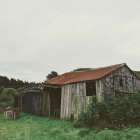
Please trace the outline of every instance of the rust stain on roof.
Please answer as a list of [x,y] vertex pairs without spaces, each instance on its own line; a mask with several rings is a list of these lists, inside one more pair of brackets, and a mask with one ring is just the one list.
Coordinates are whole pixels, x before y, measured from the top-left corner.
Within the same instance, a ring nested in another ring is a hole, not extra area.
[[50,85],[61,85],[73,83],[92,80],[97,80],[102,78],[108,74],[121,67],[125,65],[124,62],[123,64],[119,64],[110,66],[104,67],[93,69],[81,71],[77,71],[65,73],[49,80],[45,81],[44,84],[47,85],[47,84]]

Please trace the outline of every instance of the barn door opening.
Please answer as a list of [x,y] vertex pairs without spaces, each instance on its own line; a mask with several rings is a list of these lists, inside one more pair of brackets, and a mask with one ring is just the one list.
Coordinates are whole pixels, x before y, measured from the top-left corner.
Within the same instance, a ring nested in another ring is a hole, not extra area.
[[49,90],[50,100],[50,116],[53,117],[59,118],[60,116],[61,102],[61,88],[52,88]]
[[86,96],[91,96],[96,95],[96,82],[92,81],[90,81],[86,83]]
[[25,112],[35,115],[41,115],[41,97],[40,93],[30,92],[26,92],[26,94],[25,92],[23,96],[22,94],[22,110]]

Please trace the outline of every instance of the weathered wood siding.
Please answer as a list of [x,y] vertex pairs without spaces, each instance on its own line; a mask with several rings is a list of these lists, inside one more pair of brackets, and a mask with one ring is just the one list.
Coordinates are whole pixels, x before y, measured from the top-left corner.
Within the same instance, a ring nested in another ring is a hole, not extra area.
[[23,95],[22,95],[21,99],[22,97],[22,110],[25,112],[36,115],[41,115],[41,109],[42,105],[41,104],[41,98],[42,100],[41,95],[40,93],[27,93]]
[[71,117],[75,117],[74,118],[79,114],[81,110],[86,104],[85,95],[86,97],[86,84],[85,82],[81,82],[81,83],[70,84],[64,85],[62,86],[61,97],[61,113],[60,117],[63,119],[71,119]]
[[[125,66],[121,68],[105,78],[101,80],[102,82],[102,98],[105,99],[110,96],[113,96],[118,93],[116,92],[132,93],[137,89],[140,88],[140,80]],[[121,87],[120,80],[121,78],[122,80],[122,85]],[[99,94],[98,91],[97,94]]]
[[[21,94],[21,102],[21,106],[23,110],[24,111],[32,114],[41,115],[52,117],[59,117],[63,119],[77,119],[82,109],[86,108],[91,101],[92,97],[89,93],[92,93],[93,90],[93,95],[96,95],[98,101],[101,102],[105,100],[110,96],[114,96],[119,92],[129,93],[133,93],[136,89],[140,88],[140,81],[127,66],[124,66],[112,73],[102,79],[94,81],[88,81],[70,84],[62,85],[64,86],[59,86],[53,85],[49,87],[49,86],[43,90],[42,87],[40,90],[36,89],[33,90],[29,88],[30,89],[25,90],[23,94]],[[95,85],[96,82],[96,87],[91,89],[92,85],[89,84],[90,82]],[[39,91],[37,92],[32,92],[34,91]],[[17,104],[19,104],[17,99]],[[121,81],[119,80],[122,79]]]
[[43,91],[42,102],[42,115],[45,116],[49,116],[50,118],[50,97],[49,93],[45,90]]
[[98,101],[101,102],[104,100],[103,89],[103,81],[102,80],[98,80],[97,82],[96,80],[96,96]]

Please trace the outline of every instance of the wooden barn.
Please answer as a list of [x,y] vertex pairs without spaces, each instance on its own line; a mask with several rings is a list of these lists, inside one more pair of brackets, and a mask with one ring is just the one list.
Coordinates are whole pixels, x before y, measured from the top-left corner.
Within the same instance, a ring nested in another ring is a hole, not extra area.
[[[90,103],[92,96],[96,96],[98,101],[103,101],[110,96],[114,96],[121,92],[122,93],[133,93],[136,89],[140,87],[140,80],[130,68],[125,64],[116,64],[118,65],[113,65],[111,66],[93,69],[80,71],[76,71],[62,74],[50,80],[44,82],[43,104],[42,109],[45,115],[50,116],[63,118],[61,119],[76,119],[78,116],[82,108],[83,109],[84,108]],[[37,103],[36,107],[37,111],[39,109]]]
[[34,85],[29,87],[23,88],[25,89],[20,90],[20,100],[19,98],[20,102],[19,100],[20,104],[19,106],[22,110],[22,111],[35,115],[41,115],[42,113],[42,99],[43,89],[43,85],[39,84],[40,85]]

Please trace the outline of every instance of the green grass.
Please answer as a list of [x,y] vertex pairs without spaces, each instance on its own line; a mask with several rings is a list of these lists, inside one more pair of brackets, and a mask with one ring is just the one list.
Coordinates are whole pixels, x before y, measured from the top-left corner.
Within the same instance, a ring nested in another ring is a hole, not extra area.
[[32,116],[24,113],[22,113],[21,118],[17,120],[6,120],[2,118],[0,118],[0,140],[140,140],[140,128],[128,128],[120,131],[108,130],[95,131],[91,131],[85,128],[75,128],[74,126],[74,122],[70,121],[60,120],[51,119],[49,118]]

